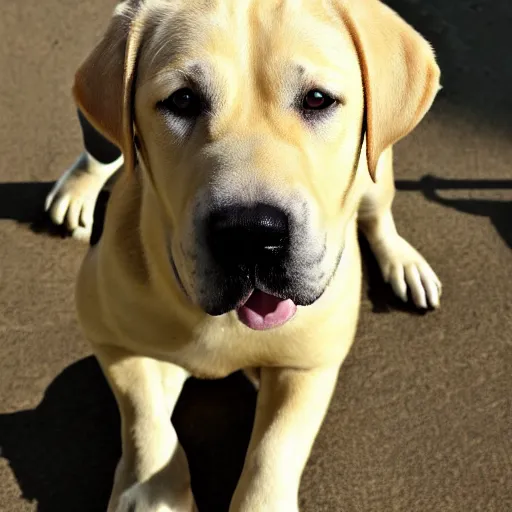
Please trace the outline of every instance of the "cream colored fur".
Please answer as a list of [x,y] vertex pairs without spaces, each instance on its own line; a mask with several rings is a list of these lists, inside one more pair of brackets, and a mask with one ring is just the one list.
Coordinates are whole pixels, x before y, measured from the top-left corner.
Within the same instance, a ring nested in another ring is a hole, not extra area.
[[[186,377],[219,378],[244,368],[259,385],[255,424],[244,468],[230,507],[231,512],[297,512],[300,477],[330,401],[340,367],[352,344],[357,324],[361,287],[361,266],[356,227],[360,227],[368,239],[386,279],[404,301],[409,291],[417,307],[439,306],[441,283],[423,257],[397,233],[391,210],[393,196],[392,145],[410,132],[427,112],[439,88],[439,71],[429,45],[407,24],[377,0],[227,0],[126,1],[118,6],[105,36],[78,71],[74,92],[79,106],[92,123],[123,150],[126,165],[113,188],[101,241],[87,254],[78,279],[77,304],[80,321],[114,393],[122,416],[122,457],[115,476],[108,512],[188,512],[194,509],[186,458],[169,419]],[[197,307],[199,269],[186,254],[192,250],[191,199],[205,196],[207,190],[226,196],[257,200],[262,190],[288,205],[299,195],[310,212],[311,246],[324,235],[328,246],[319,268],[332,275],[321,297],[311,306],[300,307],[294,319],[275,330],[253,332],[241,323],[233,311],[213,318]],[[161,120],[154,107],[180,86],[180,72],[190,63],[201,63],[221,105],[206,129],[188,139]],[[47,203],[54,220],[86,235],[91,230],[93,205],[102,186],[122,162],[106,167],[91,164],[86,156],[58,182]],[[313,80],[337,90],[346,99],[342,108],[313,129],[285,105],[296,82],[290,66],[298,62]],[[176,280],[169,264],[169,243],[186,292]],[[356,166],[364,120],[366,137]],[[336,258],[341,246],[344,251],[337,267]]]

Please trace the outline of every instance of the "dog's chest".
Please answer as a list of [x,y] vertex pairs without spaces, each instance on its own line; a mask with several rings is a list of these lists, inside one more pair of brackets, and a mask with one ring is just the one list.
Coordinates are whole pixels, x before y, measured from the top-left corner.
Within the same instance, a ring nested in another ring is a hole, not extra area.
[[[225,326],[205,326],[191,339],[180,347],[167,353],[167,360],[182,367],[195,377],[212,379],[221,378],[239,370],[254,367],[286,367],[307,368],[329,364],[334,360],[347,353],[354,337],[357,315],[355,310],[344,319],[314,321],[298,318],[291,321],[289,325],[274,331],[260,332],[251,331],[235,319],[227,319]],[[352,304],[353,309],[357,308],[357,304]]]

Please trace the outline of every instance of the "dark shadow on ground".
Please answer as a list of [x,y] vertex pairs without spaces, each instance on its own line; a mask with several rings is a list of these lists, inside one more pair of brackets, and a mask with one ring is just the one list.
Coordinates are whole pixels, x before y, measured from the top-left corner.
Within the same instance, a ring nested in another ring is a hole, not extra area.
[[7,183],[0,183],[0,219],[8,219],[27,224],[31,224],[38,221],[43,215],[45,198],[50,191],[53,184],[52,182],[11,182]]
[[488,217],[497,232],[507,245],[512,249],[512,200],[501,200],[466,198],[444,198],[440,193],[447,190],[453,191],[457,190],[462,191],[510,190],[512,193],[512,179],[494,180],[485,180],[447,179],[426,175],[418,181],[399,180],[395,183],[398,191],[421,191],[425,198],[440,205],[455,209],[455,210],[473,215]]
[[[41,403],[36,409],[0,415],[0,438],[1,456],[8,460],[26,500],[37,500],[39,512],[104,512],[110,492],[114,469],[120,454],[119,418],[115,402],[98,365],[92,356],[70,365],[50,384]],[[173,417],[178,434],[189,458],[194,492],[201,512],[217,512],[228,510],[230,500],[240,473],[252,425],[255,403],[255,391],[242,374],[238,373],[220,381],[200,381],[192,379],[187,382]]]
[[[44,210],[45,200],[55,182],[9,182],[0,184],[0,219],[13,220],[22,224],[27,224],[34,233],[43,233],[64,238],[71,235],[65,226],[56,226],[51,220]],[[103,222],[109,195],[107,191],[103,190],[98,198],[95,210],[93,232],[91,238],[91,243],[96,243],[99,239],[103,229]]]
[[512,24],[512,2],[480,0],[383,0],[423,35],[433,45],[442,73],[443,88],[434,105],[434,110],[442,110],[448,104],[459,107],[464,114],[510,134],[512,130],[512,68],[508,50],[512,44],[510,28]]

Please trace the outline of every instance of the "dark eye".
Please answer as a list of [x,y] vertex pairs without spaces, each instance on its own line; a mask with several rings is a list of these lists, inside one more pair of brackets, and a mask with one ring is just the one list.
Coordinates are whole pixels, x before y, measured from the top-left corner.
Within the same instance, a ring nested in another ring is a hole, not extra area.
[[201,114],[202,107],[200,98],[191,88],[182,88],[173,93],[169,98],[162,103],[163,106],[176,116],[189,118],[190,117],[196,117]]
[[323,110],[329,107],[334,104],[336,100],[327,94],[317,89],[313,89],[308,92],[304,98],[302,106],[303,110]]

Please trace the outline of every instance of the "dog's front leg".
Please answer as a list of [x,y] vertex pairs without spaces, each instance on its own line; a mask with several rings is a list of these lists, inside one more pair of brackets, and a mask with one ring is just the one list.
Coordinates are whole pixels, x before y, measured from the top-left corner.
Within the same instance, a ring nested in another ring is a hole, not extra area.
[[242,474],[231,503],[230,512],[296,512],[298,508],[298,493],[301,475],[310,453],[314,441],[325,415],[335,384],[339,370],[337,366],[310,370],[301,370],[270,368],[262,368],[261,373],[255,423]]
[[115,473],[114,484],[107,512],[191,512],[194,508],[187,460],[170,420],[171,415],[187,376],[184,370],[176,366],[140,356],[117,348],[101,346],[95,346],[95,352],[117,401],[121,417],[122,456]]
[[395,189],[392,162],[392,150],[388,149],[382,156],[379,162],[377,183],[370,183],[362,199],[358,213],[359,227],[366,237],[378,262],[385,281],[389,283],[397,296],[406,302],[408,298],[408,290],[417,308],[439,307],[442,290],[441,282],[431,267],[422,255],[398,233],[392,213],[392,205],[395,193]]
[[46,198],[45,209],[54,223],[58,225],[65,224],[75,238],[89,240],[92,231],[94,218],[94,211],[99,193],[111,178],[122,166],[124,159],[119,149],[101,135],[91,124],[79,110],[78,113],[83,135],[84,150],[70,168],[66,170],[58,180]]

